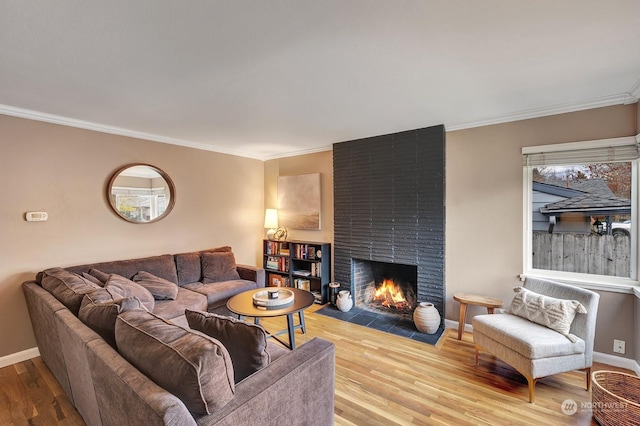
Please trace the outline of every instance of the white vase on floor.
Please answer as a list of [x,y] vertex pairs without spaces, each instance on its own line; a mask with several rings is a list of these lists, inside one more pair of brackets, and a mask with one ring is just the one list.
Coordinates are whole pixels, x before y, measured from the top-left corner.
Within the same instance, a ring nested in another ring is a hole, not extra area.
[[413,317],[416,328],[423,333],[432,334],[436,333],[440,325],[441,319],[439,312],[432,303],[426,302],[420,302],[414,311]]
[[346,290],[343,290],[339,292],[336,303],[337,306],[340,311],[345,312],[349,311],[352,307],[353,305],[353,301],[350,292]]

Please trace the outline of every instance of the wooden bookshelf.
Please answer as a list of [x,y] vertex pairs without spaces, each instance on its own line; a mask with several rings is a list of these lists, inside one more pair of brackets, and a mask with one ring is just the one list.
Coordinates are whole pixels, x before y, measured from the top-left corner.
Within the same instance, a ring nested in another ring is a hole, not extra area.
[[322,242],[300,241],[272,241],[264,239],[263,244],[263,266],[265,270],[265,286],[280,286],[300,288],[310,291],[316,296],[316,303],[326,304],[329,299],[329,290],[328,285],[331,280],[331,244]]

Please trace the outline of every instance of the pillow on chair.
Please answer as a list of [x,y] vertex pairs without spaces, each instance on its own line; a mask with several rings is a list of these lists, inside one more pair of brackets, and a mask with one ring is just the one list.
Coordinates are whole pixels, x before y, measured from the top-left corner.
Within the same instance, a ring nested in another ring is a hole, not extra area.
[[510,313],[521,317],[554,330],[564,335],[574,343],[577,339],[569,333],[572,321],[577,313],[584,314],[588,312],[581,303],[575,300],[568,300],[555,298],[536,293],[520,286],[513,289],[516,293],[510,307]]

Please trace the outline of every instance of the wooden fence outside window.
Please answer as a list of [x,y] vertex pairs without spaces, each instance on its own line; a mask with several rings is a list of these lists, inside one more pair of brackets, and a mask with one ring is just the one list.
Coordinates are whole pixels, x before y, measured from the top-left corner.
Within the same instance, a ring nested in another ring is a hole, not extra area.
[[533,268],[540,269],[622,277],[630,277],[630,258],[631,250],[630,237],[626,235],[606,235],[562,234],[558,233],[550,234],[546,232],[533,232],[533,254],[532,258]]

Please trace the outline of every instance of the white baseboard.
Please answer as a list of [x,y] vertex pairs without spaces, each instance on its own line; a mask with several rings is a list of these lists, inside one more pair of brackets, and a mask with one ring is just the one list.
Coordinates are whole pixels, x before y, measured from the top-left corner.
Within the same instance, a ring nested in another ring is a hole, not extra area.
[[36,347],[29,349],[23,351],[0,357],[0,368],[1,368],[20,362],[40,356],[39,349]]
[[609,365],[616,367],[623,368],[633,371],[640,377],[640,364],[635,360],[614,355],[596,352],[594,352],[593,357],[594,361]]
[[[457,331],[458,329],[459,322],[451,320],[445,319],[445,328],[449,329],[453,329]],[[468,332],[472,332],[472,325],[470,324],[465,324],[465,326],[464,331]]]
[[[640,365],[636,360],[609,354],[594,352],[593,357],[593,361],[617,367],[624,368],[633,371],[640,377]],[[445,319],[445,328],[457,330],[459,322],[457,321]],[[465,324],[464,332],[472,332],[473,328],[471,324]]]

